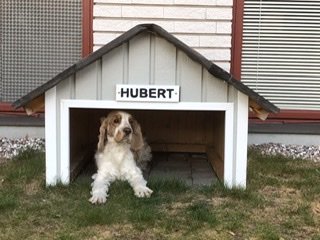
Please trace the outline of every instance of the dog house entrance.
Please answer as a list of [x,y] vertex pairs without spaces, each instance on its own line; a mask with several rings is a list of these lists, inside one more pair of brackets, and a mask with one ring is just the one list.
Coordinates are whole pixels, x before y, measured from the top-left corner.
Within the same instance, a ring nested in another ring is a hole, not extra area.
[[[225,180],[225,175],[229,173],[225,167],[232,156],[228,155],[227,149],[232,147],[232,139],[228,137],[227,132],[232,131],[232,104],[222,104],[218,105],[214,104],[200,103],[190,107],[190,104],[183,106],[180,104],[138,104],[134,105],[113,103],[111,108],[76,106],[73,104],[74,100],[64,100],[70,102],[64,109],[67,114],[68,120],[68,124],[61,122],[63,129],[69,130],[68,156],[69,162],[69,179],[75,178],[88,162],[93,162],[98,138],[100,123],[100,118],[106,116],[110,111],[119,109],[131,113],[141,125],[142,132],[152,149],[153,155],[153,165],[150,174],[160,177],[158,170],[166,171],[165,175],[171,171],[184,172],[175,176],[178,178],[188,174],[184,163],[190,166],[191,171],[195,172],[195,168],[200,166],[203,171],[205,166],[213,170],[221,180]],[[62,150],[62,155],[67,153]]]

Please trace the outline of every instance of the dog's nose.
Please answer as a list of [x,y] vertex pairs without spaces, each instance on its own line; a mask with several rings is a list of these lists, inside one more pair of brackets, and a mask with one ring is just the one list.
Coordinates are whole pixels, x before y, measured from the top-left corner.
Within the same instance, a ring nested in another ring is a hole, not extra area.
[[131,128],[127,127],[126,126],[123,130],[123,132],[127,135],[128,135],[132,132]]

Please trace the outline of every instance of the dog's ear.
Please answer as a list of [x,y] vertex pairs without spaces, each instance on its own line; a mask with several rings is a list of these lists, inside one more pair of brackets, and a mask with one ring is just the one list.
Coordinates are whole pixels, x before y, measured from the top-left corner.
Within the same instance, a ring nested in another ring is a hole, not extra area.
[[140,150],[143,147],[144,143],[142,134],[140,125],[135,119],[131,117],[130,122],[130,124],[133,130],[132,138],[131,143],[131,150],[136,151]]
[[100,120],[101,123],[99,131],[100,133],[98,138],[99,140],[97,146],[97,150],[98,152],[102,152],[104,148],[106,139],[108,123],[108,118],[102,117]]

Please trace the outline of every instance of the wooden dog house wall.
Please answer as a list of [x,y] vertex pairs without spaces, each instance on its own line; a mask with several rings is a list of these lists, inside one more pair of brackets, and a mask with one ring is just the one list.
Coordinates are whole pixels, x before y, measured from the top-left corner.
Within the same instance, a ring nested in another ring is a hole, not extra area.
[[[214,109],[208,112],[201,112],[186,108],[190,111],[177,112],[169,111],[173,105],[181,103],[229,103],[233,106],[243,105],[242,121],[243,126],[239,129],[243,131],[241,142],[246,143],[246,126],[248,107],[248,97],[241,93],[225,82],[214,77],[200,64],[189,58],[186,53],[180,50],[164,39],[149,33],[141,33],[131,40],[114,49],[86,67],[59,84],[49,91],[55,91],[55,104],[64,99],[78,100],[77,110],[71,110],[70,127],[71,146],[70,153],[71,161],[70,169],[71,173],[76,172],[83,162],[81,156],[87,156],[91,154],[83,154],[84,146],[95,146],[99,130],[98,126],[100,117],[105,116],[107,112],[97,108],[90,111],[81,105],[81,100],[104,101],[114,101],[116,94],[116,84],[170,85],[180,85],[180,103],[169,103],[168,109],[164,109],[160,111],[139,111],[134,113],[141,123],[143,131],[147,134],[148,140],[155,150],[207,152],[218,176],[223,179],[224,175],[224,110]],[[143,109],[153,110],[154,103],[143,103]],[[125,110],[135,110],[138,103],[130,103]],[[57,111],[56,124],[60,121],[60,105],[56,104]],[[119,102],[114,102],[110,108],[119,110]],[[242,154],[246,160],[246,147],[244,143]],[[71,177],[67,175],[65,181]],[[247,164],[241,163],[244,168]],[[64,142],[63,146],[70,143]],[[88,153],[92,153],[92,147]],[[61,135],[58,139],[62,139]]]
[[[46,181],[47,185],[54,185],[59,181],[68,184],[72,175],[82,164],[84,159],[93,155],[97,140],[100,118],[113,109],[123,109],[133,113],[140,123],[154,151],[206,152],[218,176],[229,186],[246,186],[248,104],[262,114],[268,111],[273,113],[278,110],[275,106],[235,79],[229,74],[202,56],[158,26],[151,24],[137,26],[130,30],[81,61],[67,69],[45,84],[17,101],[14,106],[19,107],[23,106],[28,112],[34,112],[45,99],[46,168]],[[116,84],[131,85],[157,86],[166,85],[180,87],[180,98],[178,102],[171,103],[165,102],[124,102],[116,101]]]

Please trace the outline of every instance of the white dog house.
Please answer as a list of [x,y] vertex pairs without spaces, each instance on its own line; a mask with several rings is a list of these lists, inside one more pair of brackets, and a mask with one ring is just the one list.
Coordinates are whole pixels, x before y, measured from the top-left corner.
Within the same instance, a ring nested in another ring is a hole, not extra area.
[[68,184],[81,167],[86,159],[92,159],[98,138],[100,118],[113,109],[122,109],[132,113],[140,123],[145,136],[154,151],[206,153],[218,177],[228,186],[246,186],[248,111],[250,107],[260,117],[265,119],[270,112],[278,112],[278,108],[234,78],[228,73],[208,60],[157,25],[143,24],[135,27],[90,55],[59,74],[51,80],[15,102],[14,107],[24,107],[28,113],[33,113],[45,106],[46,166],[46,183],[51,186],[59,182]]

